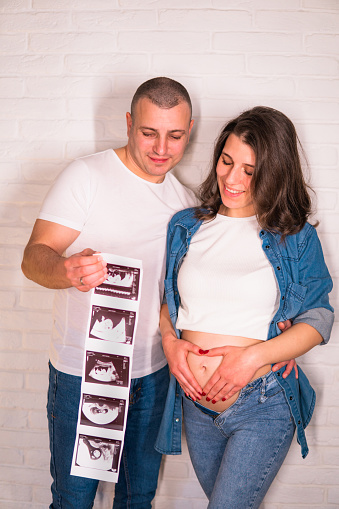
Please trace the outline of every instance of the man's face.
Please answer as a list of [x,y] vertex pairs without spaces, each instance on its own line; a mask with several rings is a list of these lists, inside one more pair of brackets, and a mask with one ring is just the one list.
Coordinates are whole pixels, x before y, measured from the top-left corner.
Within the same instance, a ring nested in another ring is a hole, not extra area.
[[158,183],[163,181],[166,173],[179,163],[183,156],[186,147],[189,141],[189,136],[193,125],[188,104],[183,102],[172,108],[168,109],[159,108],[148,99],[142,98],[137,102],[133,121],[130,113],[126,113],[128,138],[127,151],[128,165],[129,169],[142,178],[151,182]]

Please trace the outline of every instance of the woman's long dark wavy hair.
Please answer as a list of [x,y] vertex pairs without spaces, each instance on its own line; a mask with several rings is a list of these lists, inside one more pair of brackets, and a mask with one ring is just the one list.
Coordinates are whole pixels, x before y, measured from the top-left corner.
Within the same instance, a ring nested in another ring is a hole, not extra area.
[[199,219],[210,220],[215,217],[222,202],[217,182],[216,167],[228,136],[232,133],[238,137],[254,151],[255,157],[255,167],[251,181],[251,190],[255,211],[260,227],[268,231],[280,233],[283,239],[288,235],[295,234],[302,229],[311,213],[310,187],[306,184],[302,171],[298,147],[302,148],[293,123],[282,113],[269,107],[257,106],[245,112],[225,125],[215,143],[211,169],[206,179],[200,187],[199,192],[202,203],[201,207],[196,211],[196,215]]

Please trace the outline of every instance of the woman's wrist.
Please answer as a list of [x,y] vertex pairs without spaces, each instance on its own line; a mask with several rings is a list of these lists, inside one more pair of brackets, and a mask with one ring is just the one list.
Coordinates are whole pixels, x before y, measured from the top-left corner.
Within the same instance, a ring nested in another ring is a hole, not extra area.
[[257,343],[246,348],[247,363],[255,368],[256,371],[268,364],[270,364],[270,362],[265,359],[263,354],[264,354],[262,347],[262,343]]
[[174,333],[173,331],[167,331],[162,334],[162,342],[163,344],[167,344],[178,339]]

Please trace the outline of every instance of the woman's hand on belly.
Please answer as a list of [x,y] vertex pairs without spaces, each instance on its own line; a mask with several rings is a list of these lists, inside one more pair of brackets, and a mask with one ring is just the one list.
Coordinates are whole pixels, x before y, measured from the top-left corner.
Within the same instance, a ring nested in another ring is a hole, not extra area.
[[206,395],[207,401],[211,400],[214,402],[221,400],[226,401],[238,392],[244,387],[253,379],[260,368],[263,368],[259,371],[267,372],[270,368],[270,365],[266,366],[260,366],[255,364],[251,351],[248,347],[226,346],[210,349],[205,357],[214,357],[223,356],[222,360],[219,366],[203,388],[203,395]]
[[201,400],[202,389],[189,367],[187,362],[187,358],[190,353],[200,356],[201,351],[200,347],[185,340],[178,339],[173,335],[163,336],[163,346],[165,355],[167,359],[170,371],[174,375],[184,392],[194,400]]
[[163,304],[160,313],[160,329],[162,337],[162,342],[165,355],[167,359],[170,371],[176,378],[181,387],[186,394],[190,395],[193,400],[201,399],[202,388],[201,387],[195,378],[187,363],[187,358],[190,352],[194,353],[198,356],[202,349],[197,345],[184,340],[178,339],[174,330],[169,313],[167,304]]

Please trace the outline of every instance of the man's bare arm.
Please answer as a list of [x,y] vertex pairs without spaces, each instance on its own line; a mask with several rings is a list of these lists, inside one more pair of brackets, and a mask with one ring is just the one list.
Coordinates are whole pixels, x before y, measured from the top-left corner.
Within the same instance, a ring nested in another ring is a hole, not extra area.
[[79,234],[79,231],[48,221],[38,219],[34,226],[31,237],[25,249],[22,265],[22,270],[26,277],[47,288],[58,289],[74,287],[81,291],[87,291],[103,282],[106,278],[107,273],[106,266],[106,262],[102,258],[100,254],[96,255],[94,249],[86,249],[65,259],[63,255],[66,249],[75,241]]

